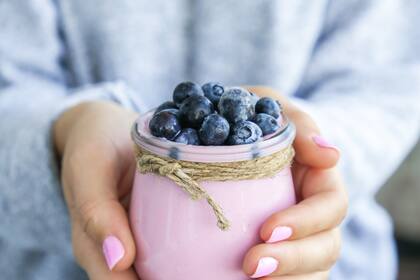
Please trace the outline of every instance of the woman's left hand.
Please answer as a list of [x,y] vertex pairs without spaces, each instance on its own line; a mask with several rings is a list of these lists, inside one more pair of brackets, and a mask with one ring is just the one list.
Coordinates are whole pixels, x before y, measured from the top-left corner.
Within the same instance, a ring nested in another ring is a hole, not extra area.
[[346,215],[348,199],[340,176],[335,166],[339,158],[339,151],[319,136],[319,131],[313,120],[306,114],[294,106],[286,99],[269,88],[255,87],[251,91],[262,96],[269,96],[280,100],[289,118],[293,121],[297,128],[297,134],[294,144],[296,155],[292,170],[294,182],[298,200],[298,204],[272,215],[263,225],[260,231],[260,237],[264,242],[251,248],[246,255],[243,262],[243,269],[249,277],[270,280],[295,280],[328,279],[329,271],[339,257],[341,240],[338,226]]

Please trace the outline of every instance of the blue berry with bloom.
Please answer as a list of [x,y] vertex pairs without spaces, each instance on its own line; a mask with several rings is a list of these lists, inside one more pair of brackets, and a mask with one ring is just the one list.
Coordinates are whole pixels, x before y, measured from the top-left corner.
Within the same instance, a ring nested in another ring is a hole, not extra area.
[[175,104],[179,107],[180,107],[182,102],[186,99],[192,96],[199,95],[203,96],[204,95],[200,85],[197,84],[192,82],[187,81],[179,84],[178,84],[174,90],[173,95],[173,100]]
[[217,106],[221,97],[225,90],[223,86],[220,83],[211,82],[204,84],[202,87],[204,94],[214,105],[215,106]]
[[181,105],[180,108],[183,124],[187,127],[196,128],[200,128],[203,121],[205,117],[206,117],[214,112],[214,107],[210,100],[203,96],[198,95],[194,95],[184,100]]
[[261,114],[256,114],[256,116],[251,120],[255,123],[261,128],[263,136],[276,132],[280,127],[278,123],[277,119],[270,115],[263,113],[259,113]]
[[217,114],[211,114],[205,118],[201,127],[199,131],[199,135],[201,142],[205,145],[223,145],[226,140],[229,136],[230,126],[227,120],[221,116]]
[[245,121],[253,117],[255,113],[255,108],[252,95],[246,90],[242,88],[238,87],[227,88],[222,96],[219,102],[218,106],[219,112],[223,117],[227,119],[229,123],[233,124],[240,121]]
[[277,102],[273,99],[269,97],[264,97],[260,99],[259,99],[255,106],[256,113],[264,113],[273,116],[274,118],[278,118],[280,116],[281,112],[281,107],[280,107],[278,102]]
[[232,126],[229,137],[227,140],[227,144],[231,145],[235,145],[250,144],[255,142],[261,139],[262,135],[262,131],[258,125],[250,121],[239,121]]
[[197,130],[196,130],[192,128],[184,128],[186,129],[182,129],[175,138],[174,141],[176,142],[185,144],[190,145],[200,145],[200,140],[198,135]]

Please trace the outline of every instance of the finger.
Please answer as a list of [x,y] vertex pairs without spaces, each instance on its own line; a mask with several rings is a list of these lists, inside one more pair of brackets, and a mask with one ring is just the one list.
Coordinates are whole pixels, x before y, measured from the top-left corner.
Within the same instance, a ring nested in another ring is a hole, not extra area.
[[286,98],[272,89],[267,87],[256,86],[254,87],[246,87],[252,92],[260,96],[267,96],[279,100],[287,117],[294,123],[297,129],[294,145],[296,152],[295,160],[306,165],[318,168],[328,168],[336,165],[340,156],[338,148],[331,144],[325,139],[322,137],[319,129],[312,118],[306,113],[299,109]]
[[323,170],[319,169],[308,169],[302,180],[302,185],[301,192],[304,199],[297,204],[280,212],[275,213],[266,220],[260,231],[261,239],[269,243],[277,242],[288,239],[289,240],[298,239],[323,231],[333,228],[339,225],[345,216],[347,209],[347,196],[340,178],[336,170],[334,169]]
[[274,277],[266,277],[260,278],[258,279],[265,280],[328,280],[329,278],[329,271],[323,271],[321,272],[317,272],[309,274],[299,275],[293,275]]
[[86,271],[89,277],[89,279],[94,280],[139,280],[133,268],[130,268],[126,270],[122,271],[114,271],[110,272],[109,270],[107,271],[98,268],[94,266],[89,266],[93,268]]
[[[338,229],[330,231],[322,232],[304,239],[273,244],[260,244],[250,249],[245,257],[243,264],[243,268],[246,274],[252,278],[256,278],[269,275],[270,276],[295,275],[310,273],[329,270],[335,263],[339,257],[341,242],[340,233]],[[272,261],[267,261],[269,259]]]
[[87,235],[79,225],[75,225],[74,231],[76,231],[75,235],[78,240],[74,240],[74,244],[79,244],[74,250],[75,255],[78,262],[81,266],[86,272],[91,280],[138,280],[138,277],[132,267],[122,271],[110,271],[108,267],[103,260],[103,256],[97,249],[97,245]]
[[[75,158],[68,160],[70,166],[65,169],[65,172],[73,174],[64,174],[72,180],[65,180],[66,184],[72,184],[70,188],[71,192],[70,206],[72,217],[78,222],[88,235],[97,245],[97,250],[103,253],[103,262],[107,263],[110,270],[122,271],[126,269],[132,265],[135,255],[135,247],[128,220],[126,211],[119,201],[116,178],[119,178],[118,169],[115,165],[118,161],[113,157],[112,153],[107,154],[108,158],[104,158],[101,154],[91,152],[96,150],[91,147],[86,147],[76,154],[72,154]],[[90,164],[95,163],[94,169],[90,166],[85,166],[84,162]],[[100,150],[107,150],[106,147],[101,147]]]

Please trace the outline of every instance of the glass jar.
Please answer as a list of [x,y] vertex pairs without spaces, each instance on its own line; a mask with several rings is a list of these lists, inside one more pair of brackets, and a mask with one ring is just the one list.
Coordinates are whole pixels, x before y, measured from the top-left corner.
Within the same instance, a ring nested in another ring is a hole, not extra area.
[[[243,258],[248,249],[260,242],[259,231],[262,224],[272,214],[296,203],[295,194],[290,166],[287,165],[275,175],[268,178],[225,181],[205,181],[198,183],[223,209],[225,215],[231,223],[229,229],[224,231],[216,226],[214,214],[205,199],[192,200],[188,194],[170,179],[153,173],[143,173],[136,171],[132,193],[130,208],[130,221],[136,244],[137,252],[135,267],[138,274],[142,280],[196,280],[239,280],[250,279],[242,270]],[[233,162],[251,160],[255,158],[268,156],[291,146],[295,136],[295,127],[283,115],[280,131],[254,144],[231,146],[196,146],[181,144],[154,137],[149,133],[148,123],[153,114],[151,111],[139,117],[133,126],[132,135],[135,144],[140,148],[162,157],[169,157],[177,160],[208,163]]]

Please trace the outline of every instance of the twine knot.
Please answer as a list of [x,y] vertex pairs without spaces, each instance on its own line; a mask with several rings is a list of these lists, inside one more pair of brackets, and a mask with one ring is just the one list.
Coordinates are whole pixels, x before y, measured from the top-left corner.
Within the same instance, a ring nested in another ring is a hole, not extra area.
[[153,156],[154,155],[143,155],[142,157],[138,159],[137,164],[139,171],[143,173],[158,173],[163,176],[167,176],[167,175],[175,173],[178,170],[182,168],[181,165],[175,162],[167,162],[165,159]]
[[290,166],[294,155],[294,148],[290,145],[284,149],[268,156],[245,161],[214,163],[207,163],[183,161],[158,156],[147,151],[135,145],[137,168],[141,173],[155,173],[170,179],[188,193],[193,200],[205,198],[207,202],[211,207],[217,219],[217,225],[221,230],[226,230],[230,227],[230,222],[225,216],[222,209],[218,204],[198,183],[201,181],[217,181],[246,180],[272,177],[279,173],[283,168]]
[[166,176],[170,174],[174,174],[176,171],[181,169],[182,168],[180,164],[176,163],[168,163],[165,165],[163,165],[159,167],[159,174],[163,176]]

